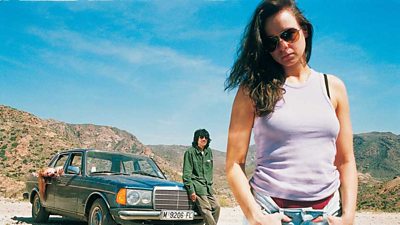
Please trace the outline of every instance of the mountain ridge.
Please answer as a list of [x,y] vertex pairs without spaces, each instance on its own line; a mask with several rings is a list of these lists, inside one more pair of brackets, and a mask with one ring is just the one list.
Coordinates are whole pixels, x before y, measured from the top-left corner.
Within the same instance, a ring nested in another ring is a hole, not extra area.
[[[2,182],[0,186],[0,194],[9,197],[19,197],[23,189],[23,182],[26,175],[43,167],[56,152],[67,149],[78,148],[93,148],[149,155],[155,160],[171,180],[181,181],[183,157],[183,153],[190,146],[180,145],[143,145],[133,134],[115,127],[89,124],[70,124],[51,119],[41,119],[33,114],[6,106],[0,104],[0,178]],[[359,175],[359,196],[358,209],[394,211],[400,211],[400,163],[400,136],[389,132],[368,132],[354,135],[354,147]],[[236,204],[225,178],[225,152],[213,149],[214,155],[214,185],[221,204],[231,206]],[[255,146],[251,145],[246,160],[246,174],[250,177],[255,167]]]

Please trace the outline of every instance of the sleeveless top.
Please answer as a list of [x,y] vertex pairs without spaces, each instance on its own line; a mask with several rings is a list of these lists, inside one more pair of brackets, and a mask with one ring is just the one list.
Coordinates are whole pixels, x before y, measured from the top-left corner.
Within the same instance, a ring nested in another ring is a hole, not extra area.
[[327,94],[323,75],[312,70],[308,80],[301,84],[284,84],[285,92],[282,99],[277,102],[273,113],[266,116],[255,118],[253,130],[256,149],[256,168],[251,179],[250,184],[254,190],[269,196],[291,200],[304,201],[312,201],[319,200],[331,195],[338,189],[340,184],[338,171],[334,164],[336,152],[336,141],[339,130],[339,123],[334,109]]

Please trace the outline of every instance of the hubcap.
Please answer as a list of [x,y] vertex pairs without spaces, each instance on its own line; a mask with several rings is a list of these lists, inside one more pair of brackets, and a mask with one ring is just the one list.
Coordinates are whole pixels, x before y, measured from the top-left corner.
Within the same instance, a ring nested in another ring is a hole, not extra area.
[[102,211],[99,207],[95,207],[92,212],[91,221],[91,225],[101,225],[102,223],[102,219],[103,215]]
[[40,201],[38,197],[35,197],[34,206],[34,214],[35,216],[38,215],[39,211],[40,211],[41,205]]

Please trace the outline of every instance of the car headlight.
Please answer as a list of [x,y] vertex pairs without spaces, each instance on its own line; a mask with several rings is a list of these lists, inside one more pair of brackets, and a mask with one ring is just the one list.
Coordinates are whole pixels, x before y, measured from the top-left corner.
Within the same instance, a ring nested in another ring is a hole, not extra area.
[[152,202],[152,192],[153,191],[128,189],[122,188],[118,193],[116,199],[117,203],[124,205],[145,206],[151,206]]
[[152,198],[151,198],[152,196],[152,192],[148,191],[143,191],[141,197],[141,202],[144,204],[151,204]]
[[139,192],[135,190],[127,190],[127,195],[126,197],[128,206],[129,205],[137,205],[140,201],[140,197],[141,197]]

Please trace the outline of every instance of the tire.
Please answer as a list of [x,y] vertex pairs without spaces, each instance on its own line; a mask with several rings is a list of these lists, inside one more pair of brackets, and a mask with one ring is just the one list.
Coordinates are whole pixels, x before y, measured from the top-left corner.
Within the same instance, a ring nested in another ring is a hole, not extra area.
[[32,204],[32,217],[34,222],[43,223],[47,222],[50,214],[46,210],[42,205],[41,200],[40,202],[39,194],[35,194]]
[[194,221],[191,223],[189,224],[192,225],[204,225],[205,224],[203,220],[198,220]]
[[182,222],[184,221],[174,222],[170,224],[183,225],[204,225],[206,224],[202,221],[198,221],[199,220],[195,221],[190,221]]
[[94,201],[89,212],[88,225],[116,225],[116,222],[113,220],[111,215],[107,206],[103,200],[99,198]]

